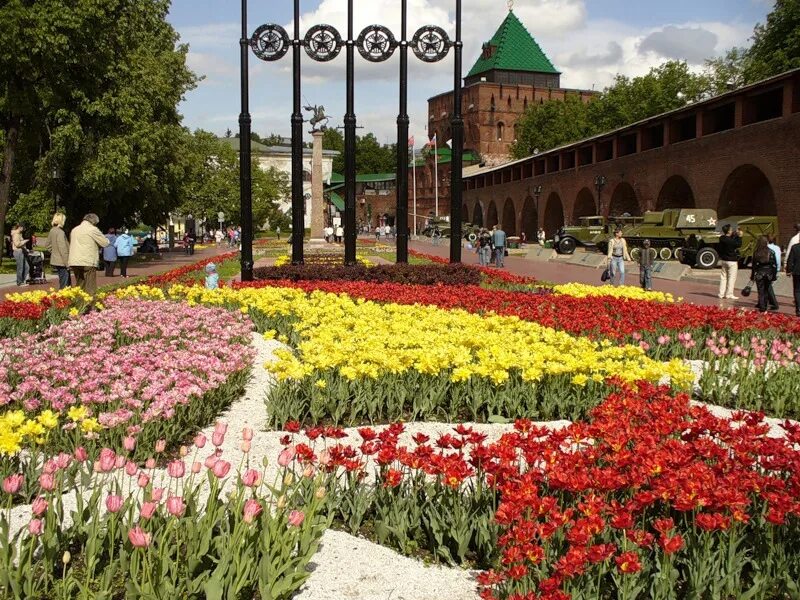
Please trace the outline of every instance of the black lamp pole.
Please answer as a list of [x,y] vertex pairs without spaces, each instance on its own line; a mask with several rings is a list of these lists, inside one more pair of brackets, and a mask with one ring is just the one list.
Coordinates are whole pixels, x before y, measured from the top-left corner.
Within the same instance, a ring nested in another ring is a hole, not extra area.
[[407,30],[407,0],[401,0],[401,37],[399,42],[400,56],[400,87],[399,114],[397,120],[397,185],[396,228],[397,233],[396,250],[396,263],[408,263],[408,239],[409,235],[408,218],[408,158],[409,120],[407,104],[408,88],[408,53]]
[[461,263],[462,200],[463,150],[462,86],[462,57],[463,45],[461,37],[461,0],[456,0],[456,35],[454,45],[455,49],[453,101],[453,111],[451,123],[452,137],[451,186],[451,216],[450,263]]
[[251,117],[249,111],[249,79],[248,75],[249,63],[249,43],[247,23],[247,0],[242,0],[242,33],[240,41],[241,61],[241,112],[239,118],[240,134],[240,201],[242,234],[241,239],[241,281],[253,281],[253,253],[252,249],[253,233],[251,161]]
[[346,45],[346,113],[344,117],[344,125],[345,139],[344,143],[345,159],[345,212],[344,216],[345,224],[345,265],[352,265],[356,264],[356,200],[355,195],[356,173],[355,155],[356,147],[356,118],[354,104],[354,70],[355,42],[353,38],[353,0],[348,0],[348,31]]
[[303,134],[302,130],[303,122],[303,116],[301,110],[301,53],[302,41],[300,37],[300,0],[294,0],[294,33],[292,41],[293,55],[293,112],[291,117],[292,161],[292,264],[298,265],[304,263],[303,246],[304,239],[305,219],[302,173],[303,173]]

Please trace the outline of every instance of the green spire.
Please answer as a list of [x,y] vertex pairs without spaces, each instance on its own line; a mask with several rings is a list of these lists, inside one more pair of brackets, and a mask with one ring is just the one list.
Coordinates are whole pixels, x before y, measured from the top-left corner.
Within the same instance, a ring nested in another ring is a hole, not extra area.
[[493,53],[489,58],[484,51],[467,76],[472,77],[493,70],[519,71],[554,74],[559,74],[538,44],[511,10],[487,45],[495,48]]

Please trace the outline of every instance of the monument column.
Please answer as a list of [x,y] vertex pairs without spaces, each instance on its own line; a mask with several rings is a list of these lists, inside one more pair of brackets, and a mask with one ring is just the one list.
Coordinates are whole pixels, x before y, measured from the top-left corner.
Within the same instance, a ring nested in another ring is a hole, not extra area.
[[323,180],[322,147],[323,131],[313,131],[312,162],[312,179],[311,206],[311,239],[312,243],[324,243],[324,229],[326,225],[325,218],[325,202],[323,196]]

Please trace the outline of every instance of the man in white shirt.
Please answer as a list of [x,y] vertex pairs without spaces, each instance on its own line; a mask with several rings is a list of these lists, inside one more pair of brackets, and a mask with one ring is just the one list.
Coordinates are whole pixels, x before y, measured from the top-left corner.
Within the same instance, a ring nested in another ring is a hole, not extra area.
[[793,246],[800,243],[800,223],[795,225],[796,235],[791,238],[788,245],[786,254],[787,260]]

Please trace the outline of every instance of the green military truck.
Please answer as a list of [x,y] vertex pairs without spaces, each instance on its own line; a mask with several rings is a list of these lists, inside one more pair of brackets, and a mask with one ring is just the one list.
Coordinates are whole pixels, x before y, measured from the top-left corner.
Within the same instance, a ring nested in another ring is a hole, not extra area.
[[733,229],[741,229],[743,233],[740,251],[740,264],[745,267],[750,265],[756,241],[762,235],[776,235],[778,231],[778,221],[776,216],[730,216],[718,221],[714,230],[694,232],[687,237],[681,250],[683,262],[700,269],[711,269],[719,262],[719,241],[722,234],[722,227],[729,223]]
[[596,246],[595,239],[601,236],[612,233],[616,227],[625,227],[634,225],[642,221],[641,217],[626,216],[617,217],[589,216],[578,218],[579,224],[575,226],[566,225],[561,227],[555,235],[553,241],[554,247],[559,254],[573,254],[578,246],[593,250]]

